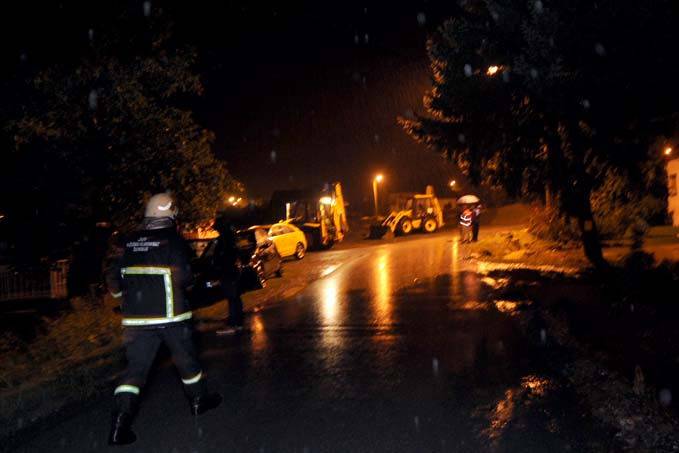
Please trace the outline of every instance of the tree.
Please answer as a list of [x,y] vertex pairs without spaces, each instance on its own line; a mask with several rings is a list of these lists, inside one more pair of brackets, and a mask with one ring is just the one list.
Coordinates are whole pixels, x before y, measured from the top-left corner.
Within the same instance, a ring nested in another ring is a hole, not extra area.
[[111,219],[118,228],[131,228],[139,219],[145,197],[155,192],[169,190],[178,198],[181,220],[194,223],[212,218],[223,202],[225,192],[243,190],[212,152],[213,134],[197,125],[190,111],[184,107],[188,99],[202,93],[201,81],[192,69],[197,56],[191,49],[173,48],[168,31],[126,34],[114,33],[72,64],[57,65],[39,72],[29,80],[29,97],[31,101],[10,124],[16,146],[17,162],[38,163],[22,170],[34,176],[31,186],[54,206],[60,219]]
[[577,219],[585,252],[590,261],[598,267],[605,267],[591,197],[609,175],[625,175],[631,186],[629,192],[644,190],[649,150],[659,136],[670,134],[675,123],[677,67],[673,63],[671,25],[678,16],[676,2],[662,0],[649,5],[630,4],[613,0],[560,2],[555,0],[473,0],[466,2],[461,15],[445,22],[429,41],[428,48],[433,76],[433,87],[425,98],[426,115],[400,120],[407,132],[455,161],[475,181],[503,187],[511,194],[538,198],[548,191],[556,201],[561,212]]

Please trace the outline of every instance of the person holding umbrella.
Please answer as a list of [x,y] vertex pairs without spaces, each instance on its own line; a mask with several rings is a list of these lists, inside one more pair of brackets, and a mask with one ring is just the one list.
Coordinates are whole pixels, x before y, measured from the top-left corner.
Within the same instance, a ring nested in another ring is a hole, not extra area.
[[[475,204],[479,203],[480,201],[478,197],[474,195],[465,195],[457,200],[458,205],[462,205],[462,210],[459,221],[461,240],[463,242],[471,242],[473,239],[473,225],[475,214],[471,207]],[[480,208],[478,213],[480,216]]]
[[480,218],[482,210],[482,206],[479,202],[472,210],[472,241],[477,243],[479,234],[480,224]]
[[469,206],[464,205],[464,209],[460,215],[459,223],[460,227],[460,232],[461,242],[471,242],[472,236],[472,229],[471,231],[473,213]]

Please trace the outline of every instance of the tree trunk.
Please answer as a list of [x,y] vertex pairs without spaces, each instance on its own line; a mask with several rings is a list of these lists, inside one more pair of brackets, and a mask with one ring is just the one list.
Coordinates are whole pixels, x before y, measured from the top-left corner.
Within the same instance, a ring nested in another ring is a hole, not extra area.
[[581,238],[585,255],[590,262],[599,270],[604,270],[609,266],[603,256],[601,243],[597,227],[593,215],[589,194],[582,194],[579,201],[580,202],[578,218],[578,223],[581,234]]

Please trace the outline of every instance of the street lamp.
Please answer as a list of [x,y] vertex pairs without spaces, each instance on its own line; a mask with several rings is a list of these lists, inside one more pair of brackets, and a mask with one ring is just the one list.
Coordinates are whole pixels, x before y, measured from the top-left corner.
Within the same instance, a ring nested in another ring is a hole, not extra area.
[[487,71],[487,75],[492,76],[493,76],[500,70],[500,66],[494,65],[492,65],[488,67]]
[[668,146],[664,149],[664,152],[665,156],[669,156],[671,155],[673,150],[672,147]]
[[374,206],[375,216],[377,217],[379,213],[378,210],[378,189],[377,185],[383,181],[383,175],[381,174],[377,174],[373,179],[373,186]]
[[449,183],[449,187],[454,190],[456,183],[456,181],[455,180],[451,180]]

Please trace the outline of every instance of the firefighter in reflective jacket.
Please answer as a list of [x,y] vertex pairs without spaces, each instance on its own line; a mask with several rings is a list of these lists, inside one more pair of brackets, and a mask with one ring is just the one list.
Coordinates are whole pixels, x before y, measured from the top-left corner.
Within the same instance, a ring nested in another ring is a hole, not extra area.
[[124,331],[123,338],[128,364],[114,393],[115,409],[109,441],[113,445],[129,444],[137,439],[131,428],[131,423],[138,404],[139,395],[161,342],[167,346],[184,385],[185,392],[188,397],[192,414],[197,415],[216,407],[221,403],[221,396],[216,393],[208,393],[205,379],[192,342],[192,328],[189,322],[192,314],[184,293],[191,276],[188,247],[177,231],[174,219],[177,211],[169,194],[157,194],[150,199],[146,208],[144,221],[140,229],[122,240],[118,252],[107,268],[107,283],[113,296],[122,299],[121,307]]

